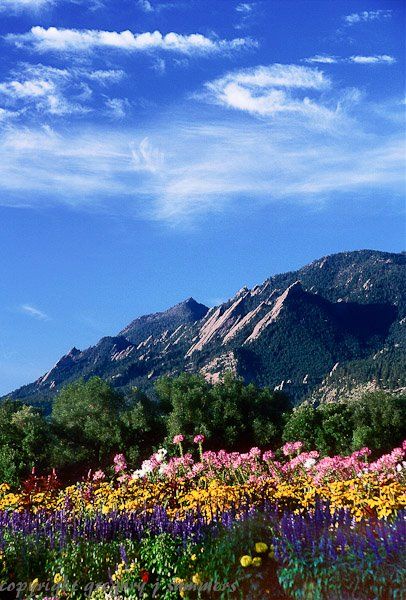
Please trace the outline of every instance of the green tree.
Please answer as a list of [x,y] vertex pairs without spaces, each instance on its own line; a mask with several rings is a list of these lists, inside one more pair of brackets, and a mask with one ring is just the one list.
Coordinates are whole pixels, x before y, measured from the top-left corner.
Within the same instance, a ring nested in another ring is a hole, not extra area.
[[27,406],[18,401],[6,400],[0,404],[0,480],[14,484],[18,483],[19,479],[27,475],[32,467],[44,468],[49,464],[49,444],[50,440],[48,424],[42,414],[31,406]]
[[164,423],[158,402],[152,400],[147,396],[138,390],[134,388],[126,399],[126,408],[121,414],[122,436],[120,444],[120,449],[124,452],[129,463],[135,465],[136,462],[150,453],[154,445],[162,441],[165,435],[165,427]]
[[210,386],[201,375],[195,375],[184,373],[175,378],[164,377],[156,382],[155,386],[155,390],[163,409],[169,413],[166,420],[167,434],[170,439],[175,435],[180,433],[191,436],[198,432],[202,433],[208,437],[211,435],[210,412],[210,396],[209,394]]
[[406,435],[406,395],[398,396],[382,391],[378,391],[365,394],[361,399],[352,403],[354,414],[355,427],[353,432],[352,441],[352,447],[355,450],[367,445],[376,454],[388,452],[395,446],[402,442]]
[[228,373],[218,382],[213,385],[209,384],[202,376],[185,373],[173,379],[167,377],[157,382],[155,389],[158,397],[167,412],[166,424],[169,439],[179,433],[192,437],[195,433],[203,433],[207,439],[207,446],[215,448],[222,447],[241,450],[254,445],[276,444],[281,437],[285,413],[290,410],[290,402],[285,395],[271,391],[267,388],[261,389],[252,384],[246,385],[242,379]]
[[319,425],[315,434],[315,442],[317,450],[324,455],[347,454],[351,447],[352,437],[354,426],[354,409],[346,403],[342,402],[323,404],[317,410],[320,416]]
[[124,397],[112,388],[108,383],[97,377],[93,377],[87,381],[80,380],[63,388],[54,401],[52,412],[52,421],[55,427],[55,432],[64,445],[67,442],[63,449],[59,446],[58,450],[62,450],[61,459],[62,463],[73,462],[80,462],[84,460],[96,461],[106,459],[113,449],[119,447],[121,439],[121,425],[120,416],[125,406]]
[[287,421],[283,431],[283,441],[287,442],[300,441],[304,444],[304,450],[314,450],[317,446],[316,440],[318,431],[321,425],[321,413],[315,408],[313,406],[303,405],[294,410]]

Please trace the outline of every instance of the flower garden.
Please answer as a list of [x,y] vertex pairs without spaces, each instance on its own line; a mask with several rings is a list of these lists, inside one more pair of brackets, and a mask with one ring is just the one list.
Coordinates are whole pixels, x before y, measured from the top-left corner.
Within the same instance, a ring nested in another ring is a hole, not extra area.
[[365,448],[348,456],[320,457],[317,452],[303,452],[301,442],[288,443],[276,453],[253,448],[248,453],[204,451],[204,436],[194,437],[195,452],[184,452],[185,439],[179,434],[168,449],[160,448],[135,471],[128,470],[124,455],[116,454],[111,472],[95,471],[73,486],[61,487],[55,473],[47,477],[31,476],[19,490],[12,491],[7,484],[0,485],[0,589],[11,598],[131,599],[140,598],[265,598],[346,599],[402,598],[406,587],[405,561],[406,547],[405,444],[374,461],[369,460],[370,451]]

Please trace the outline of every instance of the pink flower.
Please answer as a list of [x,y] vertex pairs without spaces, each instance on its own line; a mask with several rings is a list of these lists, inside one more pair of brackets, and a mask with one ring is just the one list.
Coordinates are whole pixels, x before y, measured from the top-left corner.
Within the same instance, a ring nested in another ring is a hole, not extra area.
[[199,434],[194,437],[194,443],[199,444],[199,443],[203,443],[205,440],[205,436],[201,434]]
[[268,462],[273,459],[275,455],[274,454],[271,450],[270,450],[263,452],[263,457],[262,457],[265,462]]
[[114,469],[115,473],[118,473],[125,470],[127,466],[125,458],[123,454],[116,454],[114,458]]
[[289,442],[285,444],[282,448],[282,451],[285,456],[288,456],[300,451],[303,446],[303,443],[299,441],[295,442]]
[[174,444],[179,444],[183,442],[184,440],[184,436],[181,434],[177,434],[179,435],[174,436],[173,441]]
[[103,471],[102,470],[98,470],[94,473],[93,477],[93,481],[100,481],[105,479],[105,475]]

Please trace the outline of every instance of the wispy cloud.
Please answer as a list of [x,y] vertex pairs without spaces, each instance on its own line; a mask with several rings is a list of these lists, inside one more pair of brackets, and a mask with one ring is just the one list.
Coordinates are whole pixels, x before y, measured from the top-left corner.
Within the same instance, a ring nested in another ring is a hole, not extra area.
[[315,56],[304,59],[303,58],[304,62],[310,63],[329,64],[333,64],[339,62],[341,62],[342,59],[339,57],[331,55],[319,54],[315,55]]
[[25,314],[35,319],[36,319],[44,321],[50,320],[50,317],[45,313],[39,309],[29,304],[24,304],[20,305],[19,310]]
[[271,121],[254,118],[243,112],[232,119],[213,122],[196,121],[195,113],[171,121],[168,115],[140,140],[134,139],[126,128],[119,132],[107,128],[59,134],[52,131],[7,131],[0,144],[0,161],[1,203],[23,206],[59,202],[93,211],[108,211],[114,214],[133,214],[175,225],[193,220],[200,216],[230,209],[237,210],[241,203],[251,203],[252,209],[270,202],[316,203],[340,192],[387,189],[390,194],[402,186],[404,153],[403,136],[365,133],[356,121],[345,127],[337,120],[336,129],[325,133],[305,125],[300,115],[279,113]]
[[206,84],[208,99],[216,103],[232,109],[245,111],[260,116],[271,116],[281,113],[290,114],[295,113],[327,125],[333,114],[331,108],[321,103],[317,95],[330,87],[330,79],[321,71],[314,68],[292,65],[273,64],[268,66],[261,66],[228,73],[223,77]]
[[154,8],[150,1],[148,0],[138,0],[137,3],[138,7],[143,11],[147,13],[152,12],[154,12]]
[[55,4],[55,0],[0,0],[0,11],[6,11],[19,12],[25,10],[27,10],[35,12],[41,9],[53,6]]
[[94,11],[104,7],[104,0],[0,0],[0,12],[6,12],[16,15],[23,12],[30,12],[36,14],[41,14],[44,10],[48,10],[58,6],[58,5],[63,3],[82,4],[90,11]]
[[346,25],[351,26],[364,22],[376,21],[380,20],[384,20],[388,19],[392,17],[392,10],[378,9],[379,10],[364,11],[347,15],[343,17],[343,19]]
[[57,116],[88,113],[92,108],[86,103],[92,98],[92,90],[87,82],[91,82],[103,88],[112,83],[117,83],[125,74],[120,70],[96,70],[81,68],[69,68],[61,69],[40,64],[22,63],[10,73],[9,77],[0,82],[0,100],[9,107],[16,107],[25,112],[32,109],[36,112]]
[[16,118],[20,115],[20,111],[13,111],[6,109],[0,107],[0,123],[3,123],[11,119],[15,119]]
[[359,64],[393,64],[397,61],[394,57],[384,54],[386,55],[375,55],[369,56],[357,55],[351,56],[349,60],[354,63]]
[[130,108],[130,103],[127,98],[108,98],[105,103],[106,108],[109,115],[116,119],[123,119],[127,115]]
[[49,51],[60,52],[83,53],[102,48],[136,52],[149,52],[158,50],[188,55],[206,55],[234,51],[253,46],[255,42],[248,38],[237,38],[230,40],[210,38],[198,33],[187,35],[171,32],[163,35],[160,31],[138,33],[134,33],[128,30],[120,32],[110,31],[67,29],[52,27],[47,29],[36,25],[26,34],[9,34],[5,36],[7,40],[19,46],[25,46],[39,52],[45,52]]
[[386,54],[380,55],[371,55],[367,56],[363,55],[355,55],[348,57],[342,57],[331,55],[320,54],[304,59],[304,62],[312,64],[331,64],[344,63],[367,64],[393,64],[397,61],[394,57]]
[[380,106],[378,112],[357,89],[342,89],[321,70],[309,66],[276,64],[231,72],[218,79],[208,82],[196,105],[197,96],[187,99],[176,111],[161,112],[144,128],[121,125],[120,119],[126,108],[119,102],[104,101],[103,107],[117,120],[66,128],[6,126],[0,134],[0,204],[17,206],[35,206],[59,202],[89,211],[106,211],[116,214],[133,214],[146,219],[157,219],[170,224],[184,223],[203,215],[239,207],[243,203],[252,203],[252,208],[271,202],[318,203],[340,193],[385,190],[390,194],[400,190],[403,183],[404,144],[396,116],[404,106]]
[[236,5],[235,9],[239,18],[239,22],[235,25],[235,29],[245,29],[252,25],[254,21],[256,13],[257,6],[257,2],[242,2]]
[[148,171],[152,173],[155,173],[161,170],[164,160],[164,153],[158,149],[153,147],[148,137],[146,137],[141,142],[137,148],[132,147],[132,157],[135,170]]

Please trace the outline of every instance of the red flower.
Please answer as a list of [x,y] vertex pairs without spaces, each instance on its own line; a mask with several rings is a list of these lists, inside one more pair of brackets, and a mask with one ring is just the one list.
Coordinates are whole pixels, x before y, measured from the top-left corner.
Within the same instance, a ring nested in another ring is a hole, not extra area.
[[144,570],[141,570],[140,572],[140,576],[142,580],[144,583],[148,583],[149,579],[149,575],[148,571]]

